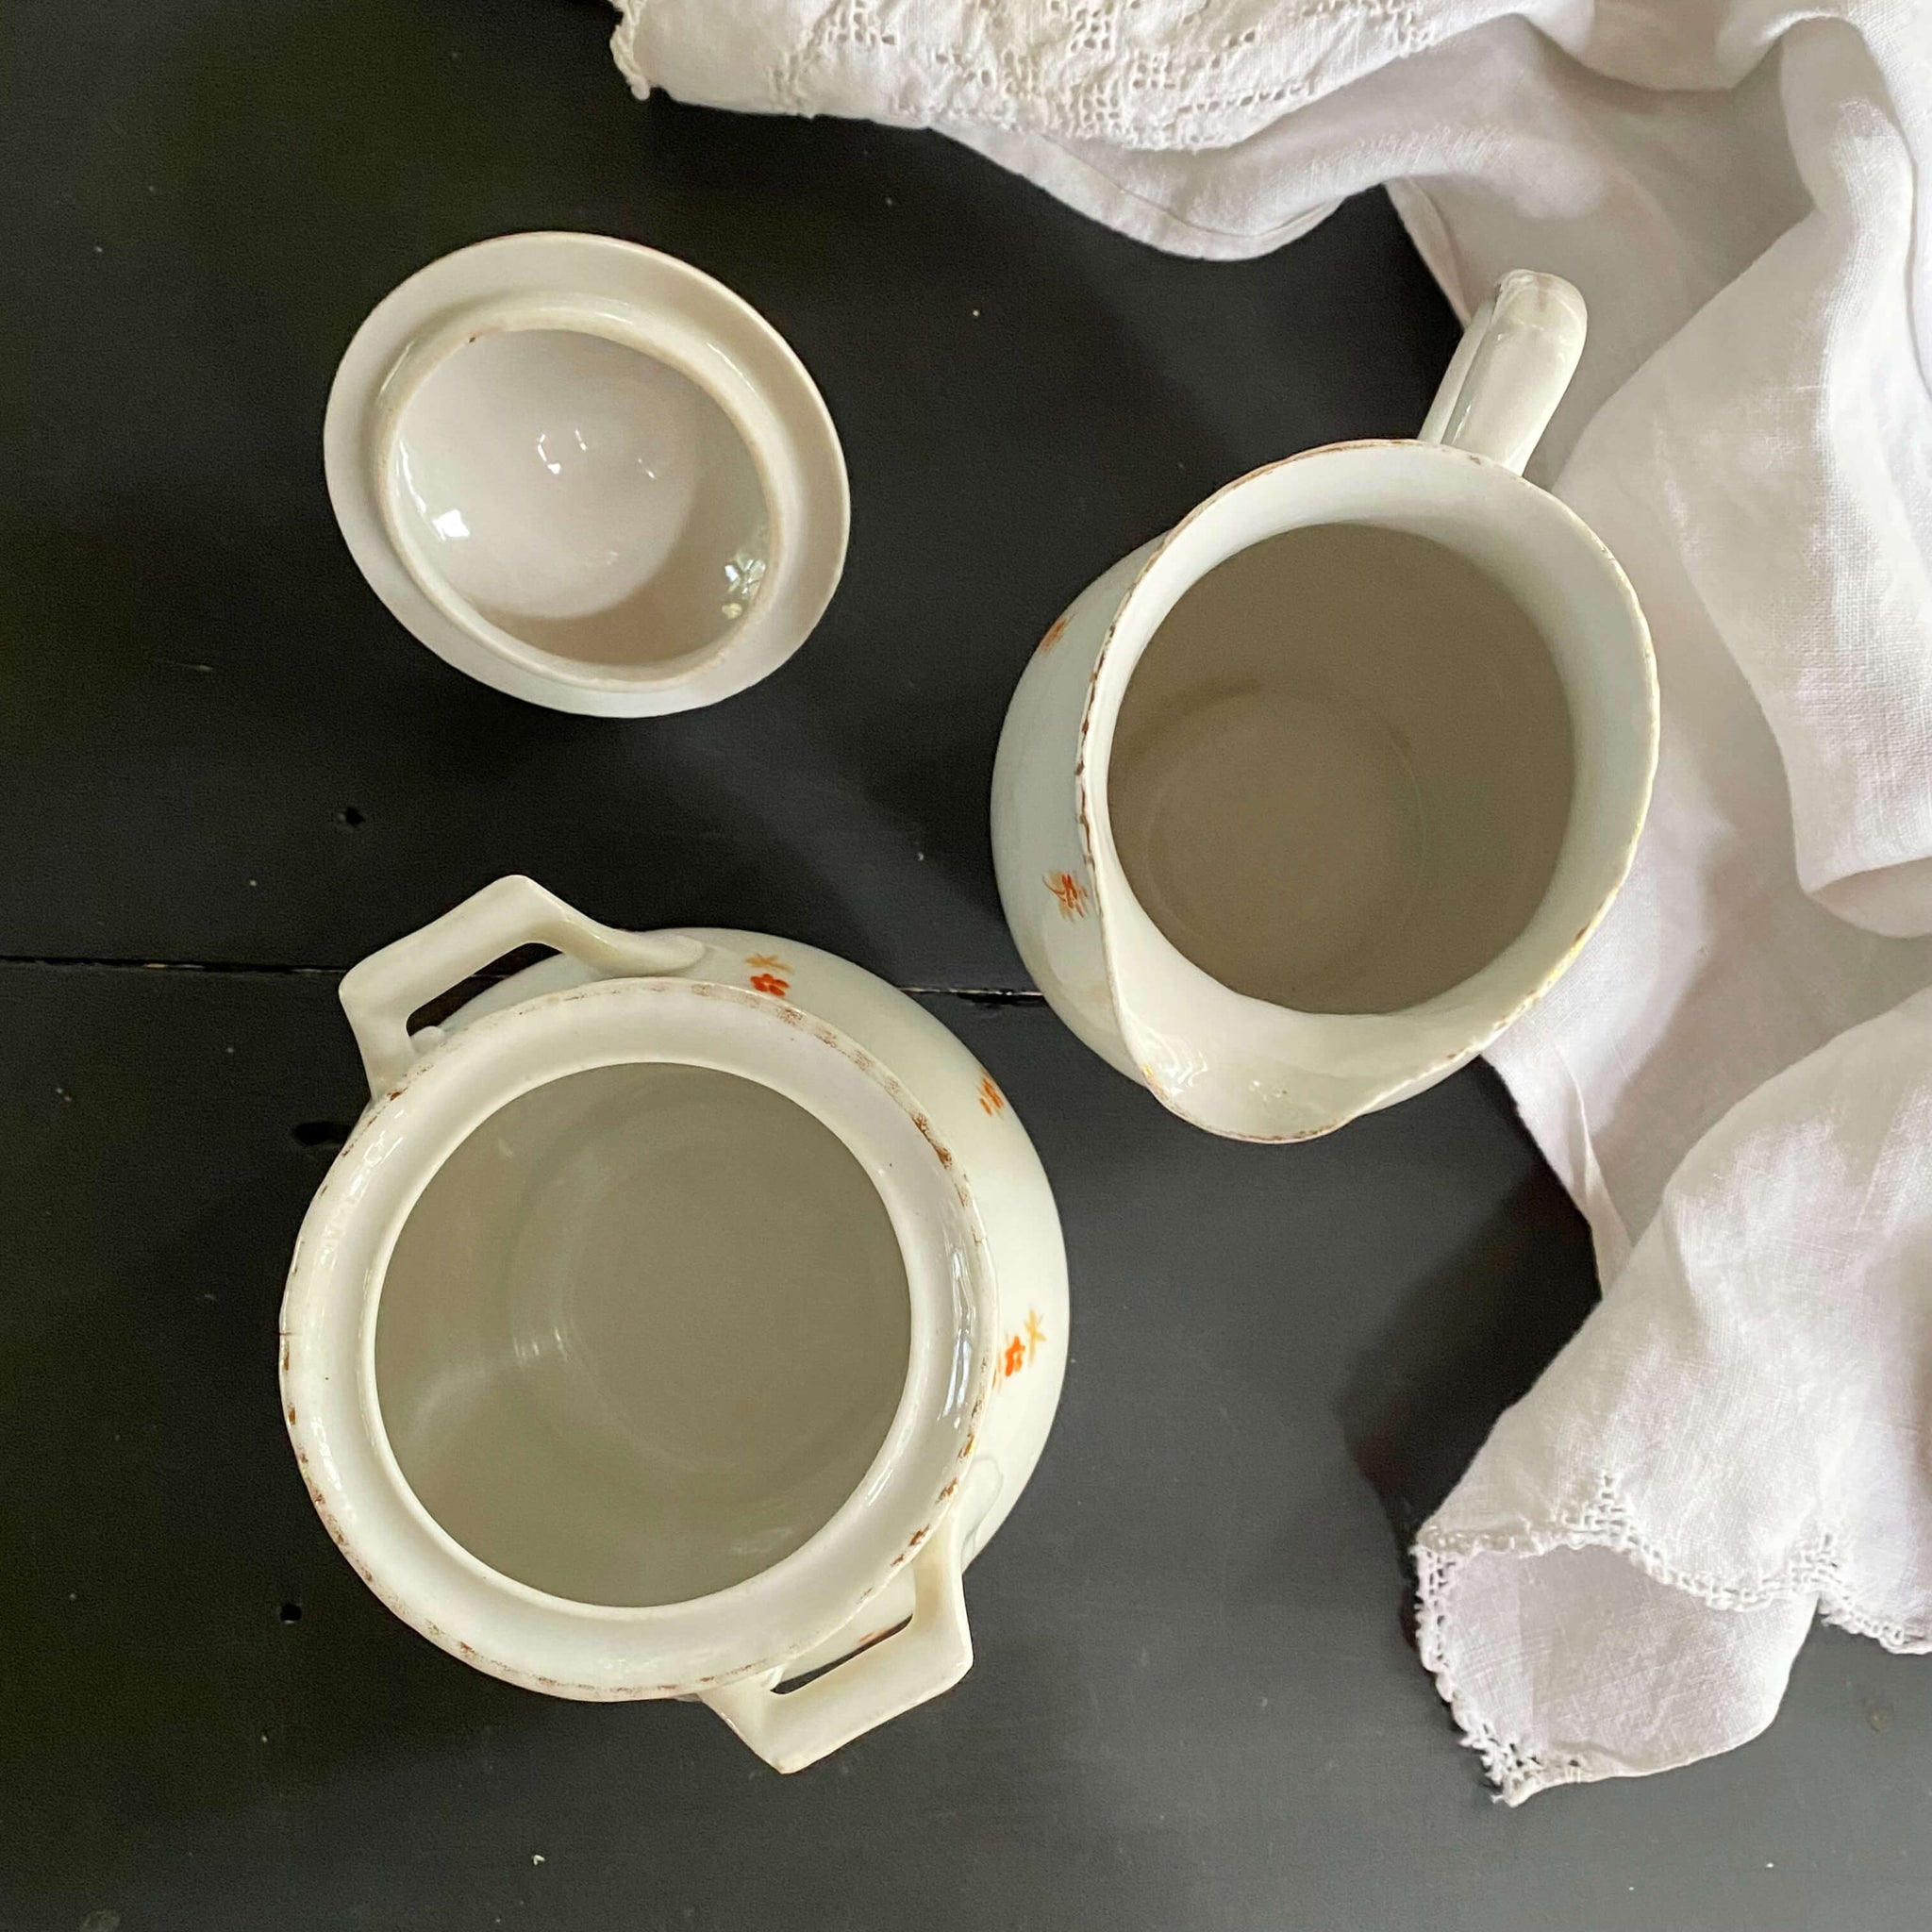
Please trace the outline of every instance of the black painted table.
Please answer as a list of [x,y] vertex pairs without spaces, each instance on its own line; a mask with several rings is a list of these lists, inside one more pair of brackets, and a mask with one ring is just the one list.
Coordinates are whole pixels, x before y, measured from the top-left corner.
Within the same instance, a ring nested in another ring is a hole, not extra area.
[[[1932,1684],[1924,1669],[1821,1631],[1765,1740],[1673,1777],[1491,1807],[1406,1637],[1406,1539],[1591,1304],[1588,1241],[1484,1070],[1307,1148],[1248,1149],[1191,1132],[1075,1045],[1030,992],[997,914],[983,806],[1000,714],[1033,640],[1073,591],[1219,482],[1288,449],[1418,423],[1455,327],[1380,197],[1352,202],[1304,242],[1244,266],[1174,261],[1108,235],[941,139],[635,104],[608,66],[596,0],[324,0],[55,8],[0,10],[0,256],[6,354],[0,358],[0,1203],[10,1256],[0,1331],[0,1932],[287,1927],[1428,1927],[1922,1928],[1927,1919]],[[960,1688],[793,1780],[769,1774],[702,1708],[555,1704],[470,1672],[391,1621],[332,1549],[297,1481],[274,1399],[275,1309],[291,1235],[360,1092],[334,982],[363,953],[516,868],[614,924],[718,923],[793,933],[921,991],[1012,1094],[1054,1176],[1073,1258],[1074,1355],[1056,1438],[1024,1504],[968,1582],[979,1661]],[[822,630],[783,673],[718,709],[625,726],[526,708],[460,678],[396,629],[341,550],[319,475],[319,420],[333,362],[367,308],[413,267],[471,239],[529,225],[601,229],[678,252],[743,291],[800,350],[840,422],[856,499],[849,572]]]

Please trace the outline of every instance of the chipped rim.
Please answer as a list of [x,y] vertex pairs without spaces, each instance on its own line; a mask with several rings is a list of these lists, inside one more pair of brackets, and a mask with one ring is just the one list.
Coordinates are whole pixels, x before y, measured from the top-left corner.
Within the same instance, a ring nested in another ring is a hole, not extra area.
[[[690,1694],[778,1667],[842,1629],[938,1525],[959,1486],[991,1390],[996,1320],[985,1240],[969,1183],[913,1096],[857,1041],[783,1000],[716,981],[629,977],[552,991],[480,1018],[433,1048],[363,1114],[313,1200],[297,1241],[282,1308],[280,1366],[284,1420],[313,1504],[350,1563],[391,1611],[456,1657],[508,1680],[554,1694],[600,1700]],[[388,1441],[375,1375],[375,1337],[383,1276],[401,1228],[428,1182],[467,1136],[520,1093],[598,1066],[651,1062],[700,1065],[747,1077],[794,1101],[839,1136],[874,1181],[898,1237],[912,1309],[908,1374],[895,1412],[872,1464],[839,1509],[792,1553],[737,1585],[677,1604],[643,1606],[590,1605],[541,1591],[490,1566],[447,1533],[414,1493]]]

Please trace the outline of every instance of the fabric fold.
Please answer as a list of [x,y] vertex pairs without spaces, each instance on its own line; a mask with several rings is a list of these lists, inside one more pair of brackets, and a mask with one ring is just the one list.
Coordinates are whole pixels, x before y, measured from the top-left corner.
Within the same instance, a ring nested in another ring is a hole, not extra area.
[[1750,1094],[1707,1135],[1672,1177],[1657,1213],[1602,1305],[1525,1397],[1501,1419],[1473,1467],[1417,1539],[1422,1656],[1510,1803],[1553,1783],[1659,1770],[1742,1742],[1769,1724],[1814,1613],[1905,1652],[1932,1651],[1932,991],[1849,1032]]

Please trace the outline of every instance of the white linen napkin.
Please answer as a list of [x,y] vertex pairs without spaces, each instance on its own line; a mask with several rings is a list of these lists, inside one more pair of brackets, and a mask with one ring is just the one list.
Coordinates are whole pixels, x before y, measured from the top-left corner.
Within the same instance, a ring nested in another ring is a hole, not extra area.
[[1636,583],[1655,633],[1665,708],[1658,790],[1631,880],[1601,933],[1552,996],[1491,1052],[1533,1133],[1593,1226],[1606,1299],[1527,1399],[1507,1414],[1417,1543],[1422,1654],[1503,1795],[1676,1765],[1742,1742],[1768,1724],[1814,1613],[1909,1651],[1932,1650],[1932,12],[1924,0],[1836,0],[1806,14],[1773,0],[618,0],[617,60],[634,86],[737,108],[851,115],[943,129],[1127,234],[1188,255],[1239,258],[1291,239],[1342,195],[1385,182],[1425,258],[1462,314],[1507,267],[1554,269],[1581,286],[1592,314],[1585,362],[1533,470],[1598,529]]

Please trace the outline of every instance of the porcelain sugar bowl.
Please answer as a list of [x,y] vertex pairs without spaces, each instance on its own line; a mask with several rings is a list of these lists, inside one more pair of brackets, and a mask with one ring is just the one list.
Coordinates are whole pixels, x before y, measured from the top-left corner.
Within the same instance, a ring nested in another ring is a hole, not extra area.
[[[341,988],[373,1096],[307,1213],[282,1306],[281,1380],[286,1424],[312,1501],[347,1558],[396,1615],[469,1664],[529,1689],[583,1700],[699,1697],[777,1769],[793,1771],[957,1682],[973,1661],[961,1578],[1027,1482],[1051,1425],[1066,1358],[1068,1306],[1061,1231],[1040,1162],[1000,1089],[950,1032],[905,995],[835,957],[760,935],[713,930],[629,934],[592,924],[525,878],[508,877],[351,971]],[[510,950],[534,942],[558,953],[411,1034],[409,1015]]]

